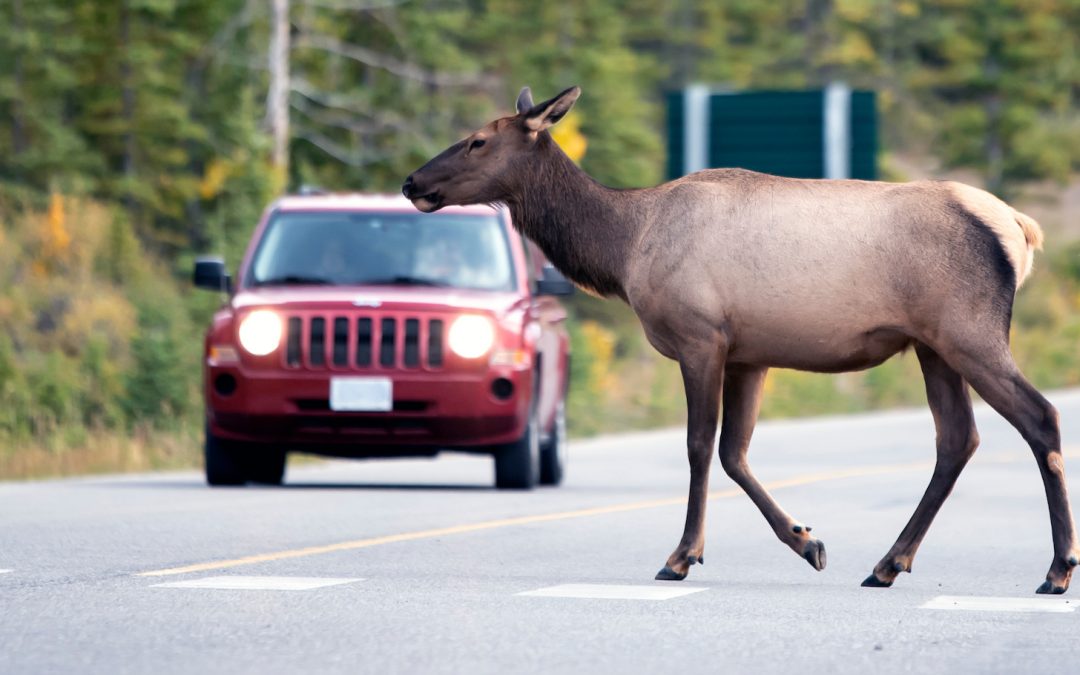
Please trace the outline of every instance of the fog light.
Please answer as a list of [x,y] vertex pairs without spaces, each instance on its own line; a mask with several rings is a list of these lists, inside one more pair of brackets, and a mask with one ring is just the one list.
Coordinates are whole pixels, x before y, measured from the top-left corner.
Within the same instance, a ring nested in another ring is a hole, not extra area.
[[237,382],[234,376],[228,373],[224,373],[218,375],[214,380],[214,388],[217,393],[222,396],[231,396],[236,390],[237,386]]
[[497,378],[492,383],[492,392],[495,397],[500,400],[507,400],[512,397],[514,390],[514,385],[508,378]]

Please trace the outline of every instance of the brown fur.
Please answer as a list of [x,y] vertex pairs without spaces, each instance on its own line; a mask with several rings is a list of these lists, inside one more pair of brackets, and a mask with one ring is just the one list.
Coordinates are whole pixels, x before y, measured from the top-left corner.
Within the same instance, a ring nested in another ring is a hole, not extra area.
[[1008,333],[1015,290],[1030,272],[1032,251],[1041,245],[1042,234],[1036,222],[985,192],[959,183],[921,182],[902,184],[856,181],[797,180],[735,169],[702,171],[656,187],[630,190],[609,189],[588,177],[564,155],[546,131],[575,101],[580,91],[574,88],[536,106],[523,89],[517,115],[494,121],[435,158],[408,178],[402,190],[423,211],[451,204],[506,202],[516,224],[571,280],[598,293],[623,299],[634,309],[652,346],[679,363],[686,388],[691,479],[685,533],[657,578],[681,579],[703,554],[705,504],[712,444],[723,403],[720,455],[724,470],[749,494],[779,538],[818,570],[825,565],[824,545],[780,508],[752,474],[745,459],[768,367],[837,372],[872,367],[913,344],[919,357],[938,431],[938,465],[926,494],[896,543],[864,585],[890,585],[899,570],[909,570],[918,545],[978,441],[966,387],[967,382],[1016,427],[1031,446],[1043,476],[1050,509],[1055,555],[1041,592],[1064,592],[1080,552],[1065,488],[1056,411],[1022,376],[1009,353]]

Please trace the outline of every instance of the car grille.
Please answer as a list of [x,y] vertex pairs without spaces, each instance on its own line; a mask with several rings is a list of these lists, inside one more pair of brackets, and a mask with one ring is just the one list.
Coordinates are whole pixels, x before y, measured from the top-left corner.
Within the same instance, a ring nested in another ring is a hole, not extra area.
[[286,321],[286,339],[283,357],[285,367],[316,369],[438,369],[443,367],[446,322],[442,319],[406,316],[364,315],[314,315],[289,316]]

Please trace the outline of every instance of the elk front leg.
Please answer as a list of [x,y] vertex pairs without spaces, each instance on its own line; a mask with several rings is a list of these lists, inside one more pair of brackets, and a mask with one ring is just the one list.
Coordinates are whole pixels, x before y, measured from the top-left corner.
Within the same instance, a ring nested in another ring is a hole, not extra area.
[[747,452],[760,407],[762,392],[767,368],[731,367],[725,375],[723,390],[723,418],[719,446],[720,459],[725,472],[743,489],[759,509],[779,539],[819,571],[827,565],[824,543],[810,536],[810,528],[798,523],[777,504],[751,472],[747,460]]
[[656,575],[656,580],[683,580],[687,575],[692,564],[703,563],[704,527],[710,465],[719,412],[719,401],[726,349],[726,341],[720,348],[691,356],[680,357],[680,365],[686,393],[688,413],[688,454],[691,476],[684,533],[679,544],[669,557],[665,565]]

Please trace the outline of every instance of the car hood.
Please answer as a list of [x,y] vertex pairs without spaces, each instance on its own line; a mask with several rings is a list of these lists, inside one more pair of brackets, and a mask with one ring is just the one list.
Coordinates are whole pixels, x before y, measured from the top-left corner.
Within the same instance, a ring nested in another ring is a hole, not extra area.
[[491,312],[501,316],[524,300],[518,293],[425,287],[353,286],[346,287],[304,286],[284,286],[241,290],[230,300],[233,308],[239,310],[254,307],[276,308],[284,311],[302,309],[306,310],[379,309],[390,311],[424,311],[441,312],[466,310]]

